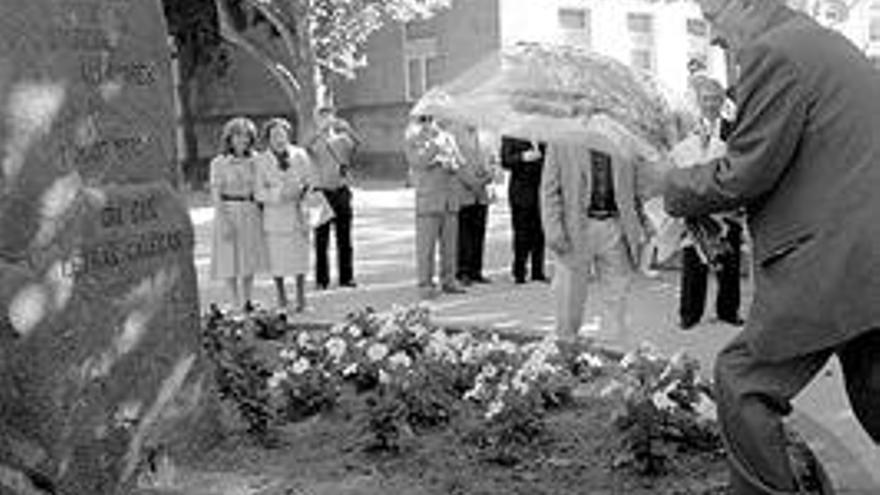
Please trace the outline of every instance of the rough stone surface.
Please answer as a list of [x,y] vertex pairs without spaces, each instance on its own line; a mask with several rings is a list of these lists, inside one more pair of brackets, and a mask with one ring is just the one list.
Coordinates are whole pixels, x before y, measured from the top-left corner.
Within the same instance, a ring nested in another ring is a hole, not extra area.
[[199,308],[193,257],[193,230],[184,204],[175,187],[180,181],[175,156],[174,113],[166,29],[159,0],[3,0],[0,4],[0,320],[0,494],[58,493],[95,495],[117,493],[134,481],[146,454],[157,449],[164,455],[191,442],[203,430],[207,382],[198,339]]

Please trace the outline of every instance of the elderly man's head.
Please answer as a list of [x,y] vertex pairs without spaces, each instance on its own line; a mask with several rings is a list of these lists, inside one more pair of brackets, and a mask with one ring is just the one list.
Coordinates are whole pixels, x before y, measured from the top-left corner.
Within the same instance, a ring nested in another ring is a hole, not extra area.
[[711,25],[717,41],[724,47],[736,50],[740,49],[747,41],[760,34],[766,26],[766,21],[774,10],[786,5],[786,0],[696,0],[705,18]]
[[714,79],[704,75],[698,75],[693,78],[691,82],[702,116],[713,120],[719,117],[726,98],[724,89],[720,82]]

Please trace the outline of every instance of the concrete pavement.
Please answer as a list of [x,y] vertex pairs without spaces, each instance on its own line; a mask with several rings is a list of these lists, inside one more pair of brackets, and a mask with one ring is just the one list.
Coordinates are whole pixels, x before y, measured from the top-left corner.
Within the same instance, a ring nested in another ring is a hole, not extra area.
[[[413,191],[394,184],[369,184],[354,191],[355,217],[354,234],[356,289],[339,289],[332,285],[328,291],[314,292],[313,275],[309,274],[309,312],[295,317],[310,321],[337,321],[356,308],[371,307],[380,310],[399,304],[415,303],[419,299],[415,288]],[[486,251],[486,272],[493,284],[471,286],[465,295],[443,296],[427,302],[437,322],[458,326],[478,325],[505,331],[543,334],[552,331],[554,303],[549,285],[541,283],[514,285],[508,271],[511,258],[509,213],[504,195],[491,207]],[[823,460],[842,493],[880,494],[880,453],[854,419],[845,396],[839,368],[835,360],[826,368],[797,400],[793,418]],[[684,333],[676,327],[677,272],[666,272],[657,280],[641,278],[635,283],[630,304],[630,323],[635,335],[634,341],[649,341],[667,354],[684,350],[699,358],[708,373],[716,353],[738,329],[710,321]],[[196,256],[202,303],[224,300],[223,285],[208,278],[212,208],[195,206],[191,210],[197,237]],[[257,280],[255,299],[266,305],[272,305],[274,291],[268,276]],[[752,289],[744,281],[744,308],[748,303]],[[588,303],[588,313],[595,313],[595,308]],[[712,315],[710,304],[706,319]]]

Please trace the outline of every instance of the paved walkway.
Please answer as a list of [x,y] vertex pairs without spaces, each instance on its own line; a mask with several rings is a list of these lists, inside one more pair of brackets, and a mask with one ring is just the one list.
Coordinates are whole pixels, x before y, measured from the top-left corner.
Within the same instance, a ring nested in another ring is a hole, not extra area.
[[[391,185],[371,184],[355,191],[355,271],[359,286],[355,289],[332,288],[314,293],[311,272],[308,295],[310,310],[302,318],[307,320],[337,321],[356,308],[371,307],[381,310],[396,304],[416,303],[418,299],[414,285],[414,236],[413,191]],[[501,198],[491,209],[486,252],[487,275],[494,280],[490,285],[472,286],[465,295],[440,297],[428,303],[437,321],[457,326],[477,325],[515,332],[550,333],[554,324],[552,295],[548,284],[536,283],[515,286],[509,274],[510,253],[510,218],[505,199]],[[818,455],[824,460],[842,493],[880,494],[880,453],[854,419],[845,396],[837,363],[833,361],[797,400],[793,419],[807,435]],[[637,341],[649,341],[667,354],[683,349],[699,358],[708,372],[718,350],[738,329],[709,321],[688,332],[680,331],[676,326],[677,273],[667,271],[657,280],[639,279],[635,284],[630,305],[630,322]],[[196,258],[203,304],[224,299],[222,285],[209,279],[210,232],[213,210],[205,207],[193,207],[191,211],[197,234]],[[268,277],[257,281],[255,298],[265,304],[272,304],[274,290]],[[752,293],[747,281],[744,288],[746,305]],[[612,342],[618,348],[627,344]],[[590,304],[587,312],[594,312]]]

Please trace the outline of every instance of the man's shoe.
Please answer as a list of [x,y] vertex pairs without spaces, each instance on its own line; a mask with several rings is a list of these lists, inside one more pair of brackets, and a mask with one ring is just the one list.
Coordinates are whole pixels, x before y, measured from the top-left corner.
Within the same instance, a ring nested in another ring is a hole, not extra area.
[[456,285],[444,285],[441,289],[443,293],[450,294],[462,294],[466,293],[466,290]]
[[467,287],[473,284],[474,280],[470,277],[466,275],[464,275],[457,277],[458,282],[462,285],[462,286]]
[[736,327],[740,327],[744,325],[745,321],[741,318],[737,316],[738,317],[728,318],[723,318],[719,317],[719,321],[723,322]]
[[480,284],[490,284],[492,283],[491,279],[488,278],[484,276],[481,275],[473,279],[473,282]]
[[348,288],[355,288],[357,287],[357,283],[353,280],[348,280],[350,281],[340,282],[339,286],[341,287]]
[[526,283],[526,279],[523,277],[515,277],[514,279],[514,283],[518,285],[524,284]]
[[328,284],[326,283],[316,283],[315,289],[318,291],[324,291],[328,289]]
[[533,275],[532,280],[536,282],[546,283],[550,283],[551,281],[552,280],[545,275],[541,274],[542,275],[534,276]]

